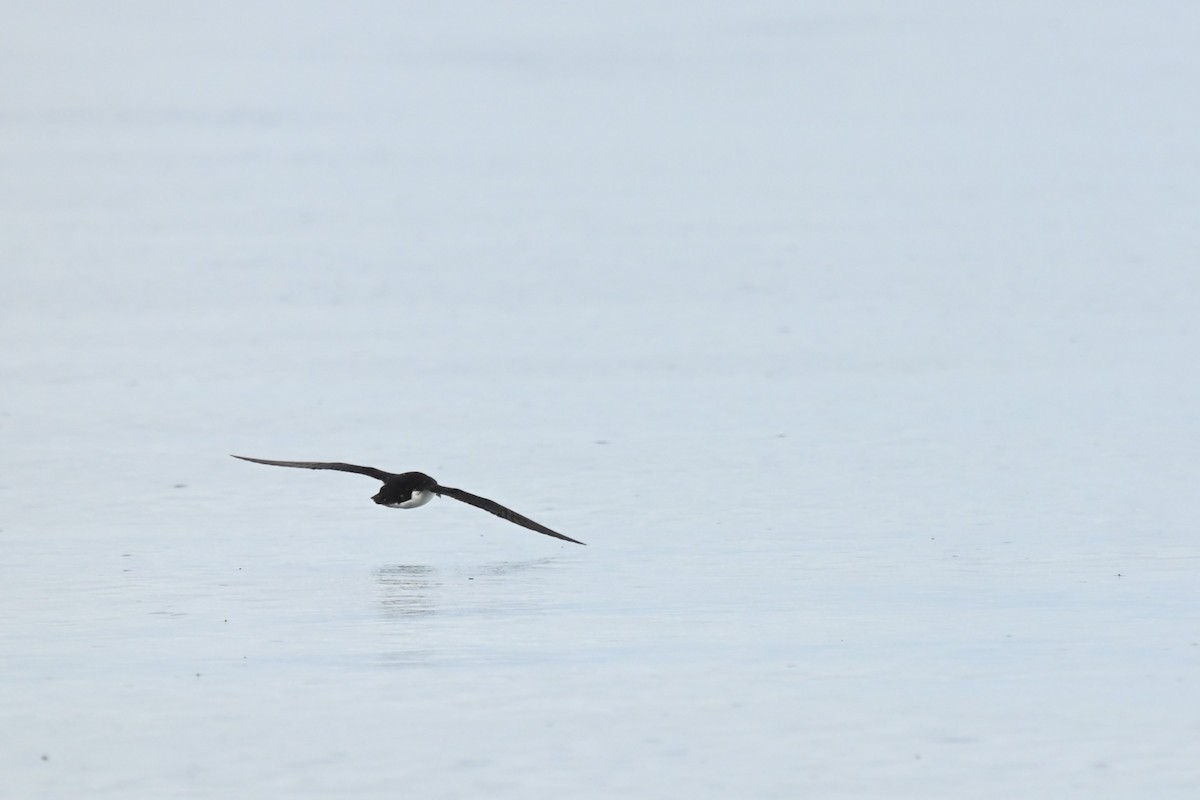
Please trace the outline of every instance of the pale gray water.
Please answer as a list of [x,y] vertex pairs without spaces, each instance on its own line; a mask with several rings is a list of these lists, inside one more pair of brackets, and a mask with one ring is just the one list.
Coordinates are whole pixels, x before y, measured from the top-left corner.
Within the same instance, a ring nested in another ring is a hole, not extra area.
[[[427,4],[216,3],[185,9],[138,2],[29,4],[5,14],[0,80],[0,375],[0,797],[861,797],[1194,797],[1200,782],[1200,651],[1198,193],[1196,10],[1180,5],[879,3]],[[589,545],[561,544],[446,499],[409,512],[374,507],[371,479],[237,463],[230,453],[415,469],[502,502]]]

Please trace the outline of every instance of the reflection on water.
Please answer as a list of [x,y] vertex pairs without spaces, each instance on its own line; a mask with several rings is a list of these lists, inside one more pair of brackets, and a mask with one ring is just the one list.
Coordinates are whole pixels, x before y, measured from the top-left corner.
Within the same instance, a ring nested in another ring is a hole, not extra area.
[[382,565],[375,574],[380,594],[380,608],[386,624],[383,630],[385,649],[380,654],[384,662],[392,666],[427,665],[447,656],[454,657],[455,645],[447,642],[443,627],[456,617],[493,617],[528,611],[540,604],[519,584],[530,582],[528,574],[552,564],[560,559],[546,556],[540,559],[437,567],[419,564]]
[[435,609],[432,594],[439,584],[431,577],[434,571],[432,567],[424,565],[386,565],[377,570],[377,579],[382,591],[381,605],[385,616],[391,618],[404,618],[432,614]]
[[559,559],[551,557],[523,561],[507,561],[470,565],[459,569],[447,568],[440,569],[427,565],[384,565],[375,572],[381,591],[381,605],[385,616],[395,618],[407,618],[432,614],[453,608],[460,610],[471,607],[463,595],[453,590],[469,582],[482,581],[490,583],[520,575],[550,565]]

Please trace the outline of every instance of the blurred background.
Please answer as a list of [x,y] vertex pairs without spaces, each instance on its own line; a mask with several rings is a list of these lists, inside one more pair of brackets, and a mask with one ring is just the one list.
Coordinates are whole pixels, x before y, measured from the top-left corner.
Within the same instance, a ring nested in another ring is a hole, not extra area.
[[[217,2],[191,8],[132,2],[10,4],[0,36],[0,606],[0,768],[14,797],[207,794],[366,797],[409,791],[427,796],[914,796],[1191,796],[1197,782],[1197,452],[1200,163],[1195,102],[1197,11],[1181,3],[681,2],[578,4]],[[495,499],[590,545],[562,545],[448,501],[407,513],[374,507],[370,480],[236,463],[227,454],[413,469]]]

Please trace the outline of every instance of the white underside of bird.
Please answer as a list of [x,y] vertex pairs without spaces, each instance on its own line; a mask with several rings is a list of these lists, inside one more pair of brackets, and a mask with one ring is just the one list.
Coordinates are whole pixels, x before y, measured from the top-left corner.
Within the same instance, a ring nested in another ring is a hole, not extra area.
[[406,509],[415,508],[427,504],[435,497],[435,493],[421,490],[413,491],[411,498],[405,501],[397,503],[390,503],[384,504],[390,508],[395,508]]

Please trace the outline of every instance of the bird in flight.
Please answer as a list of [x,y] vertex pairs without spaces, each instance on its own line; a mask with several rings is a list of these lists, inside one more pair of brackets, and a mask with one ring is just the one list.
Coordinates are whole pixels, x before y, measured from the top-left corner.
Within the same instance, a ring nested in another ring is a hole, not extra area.
[[270,460],[239,456],[232,457],[251,462],[269,465],[317,470],[332,470],[362,474],[384,482],[379,492],[372,497],[375,503],[393,508],[413,508],[426,504],[435,496],[448,496],[486,511],[528,529],[569,542],[585,544],[548,528],[493,501],[459,489],[440,485],[431,477],[420,472],[390,473],[375,468],[337,462],[305,462]]

